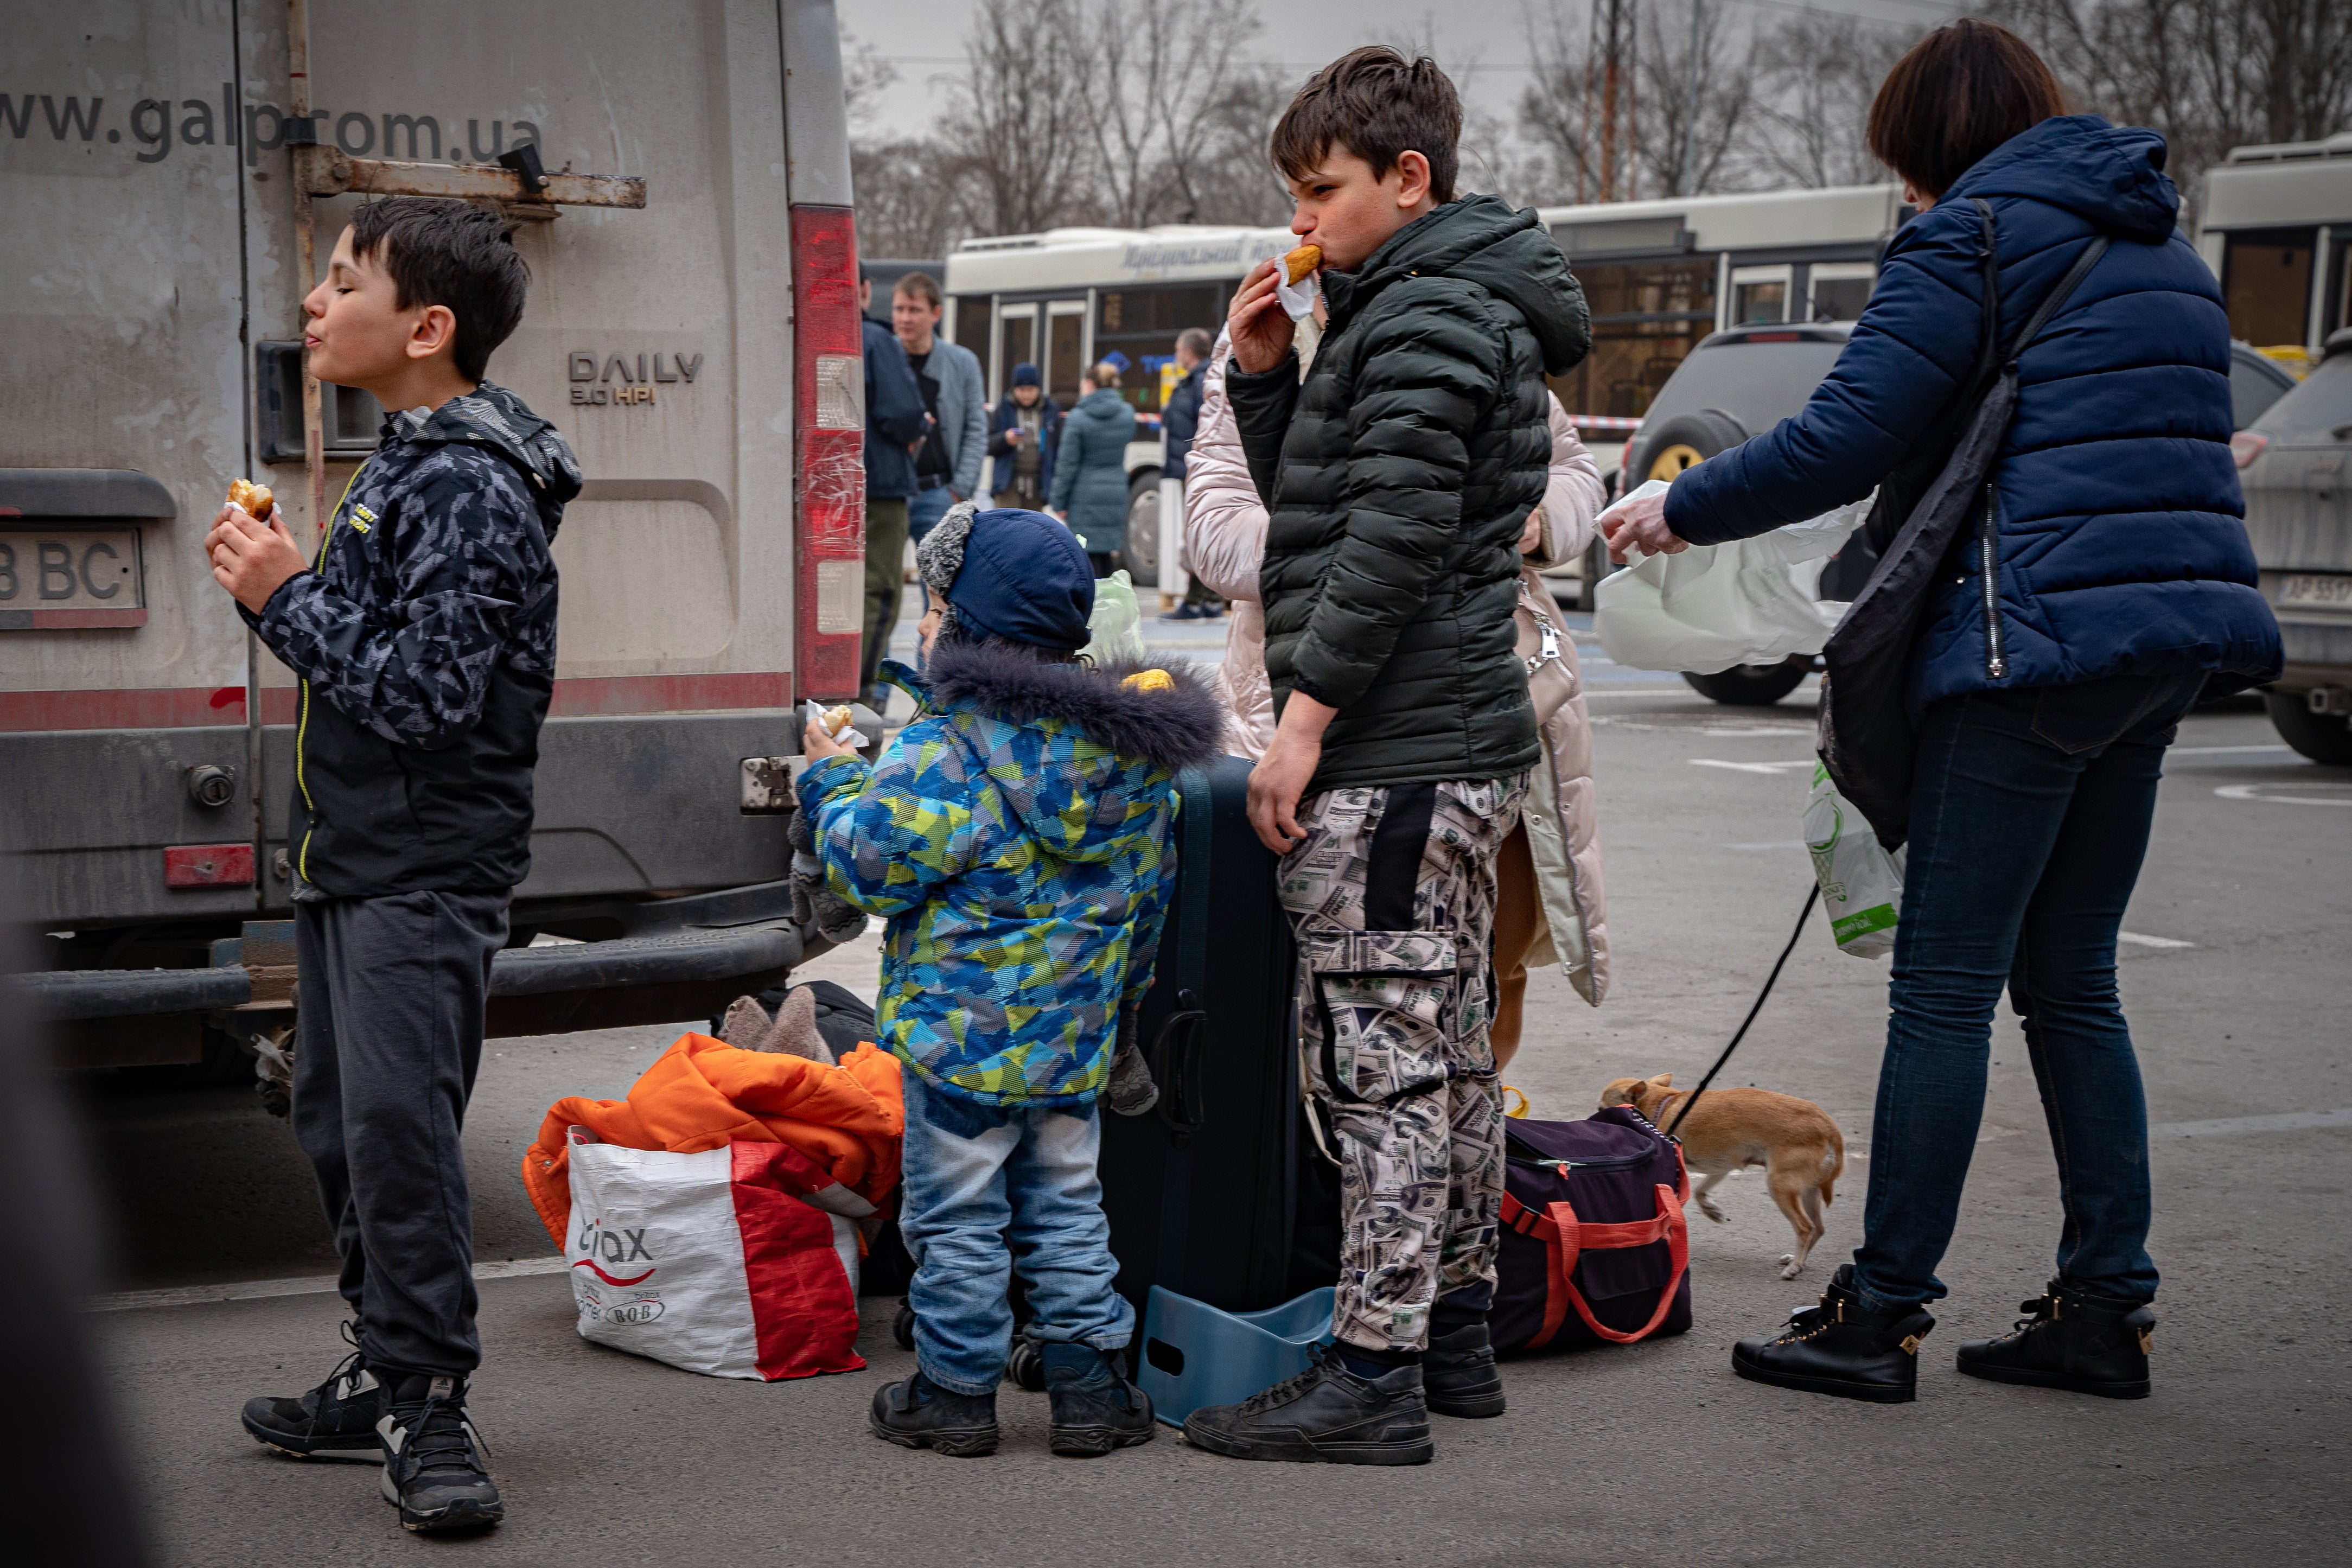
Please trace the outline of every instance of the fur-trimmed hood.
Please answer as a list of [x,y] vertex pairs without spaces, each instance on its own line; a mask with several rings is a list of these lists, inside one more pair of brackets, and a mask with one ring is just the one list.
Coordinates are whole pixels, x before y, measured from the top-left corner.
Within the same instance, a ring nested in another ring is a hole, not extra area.
[[1111,858],[1171,789],[1178,771],[1205,763],[1219,753],[1224,717],[1208,679],[1184,661],[1094,666],[1042,662],[1003,646],[958,642],[937,646],[926,673],[907,684],[965,748],[1031,831],[1065,859]]

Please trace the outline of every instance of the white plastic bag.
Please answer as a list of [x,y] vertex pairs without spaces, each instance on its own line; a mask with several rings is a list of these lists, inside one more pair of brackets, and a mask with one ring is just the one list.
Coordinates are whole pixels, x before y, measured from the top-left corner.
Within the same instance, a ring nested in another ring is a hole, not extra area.
[[574,1127],[568,1150],[572,1206],[567,1253],[581,1337],[706,1375],[771,1380],[862,1369],[856,1351],[858,1239],[852,1217],[873,1207],[788,1144],[742,1142],[698,1153],[645,1151],[596,1142],[587,1129]]
[[1905,850],[1885,851],[1865,819],[1837,793],[1824,768],[1817,763],[1803,820],[1803,837],[1811,854],[1832,933],[1841,951],[1858,957],[1875,959],[1891,952],[1895,944],[1903,889]]
[[1141,663],[1149,658],[1149,651],[1140,629],[1140,609],[1129,574],[1123,568],[1097,582],[1094,605],[1089,619],[1090,640],[1081,655],[1097,665],[1115,663]]
[[[1745,664],[1767,664],[1821,650],[1847,606],[1816,598],[1822,569],[1869,513],[1866,500],[1753,538],[1716,546],[1694,546],[1680,553],[1643,555],[1626,570],[1603,578],[1595,589],[1595,630],[1612,661],[1627,668],[1711,673]],[[1666,490],[1666,481],[1651,479],[1602,515],[1602,523],[1626,503]]]

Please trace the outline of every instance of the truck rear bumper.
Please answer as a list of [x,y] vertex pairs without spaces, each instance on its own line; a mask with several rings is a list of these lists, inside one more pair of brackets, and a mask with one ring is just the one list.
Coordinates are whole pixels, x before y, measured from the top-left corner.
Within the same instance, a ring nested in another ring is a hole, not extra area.
[[[790,920],[788,886],[778,882],[678,899],[607,907],[593,918],[624,922],[626,933],[609,940],[515,947],[499,952],[493,960],[487,1033],[494,1037],[707,1018],[740,994],[782,984],[812,947]],[[211,968],[57,971],[8,977],[59,1037],[61,1065],[77,1068],[162,1064],[201,1059],[201,1023],[211,1014],[281,1012],[290,1018],[294,992],[290,921],[252,922],[244,940],[223,940]]]

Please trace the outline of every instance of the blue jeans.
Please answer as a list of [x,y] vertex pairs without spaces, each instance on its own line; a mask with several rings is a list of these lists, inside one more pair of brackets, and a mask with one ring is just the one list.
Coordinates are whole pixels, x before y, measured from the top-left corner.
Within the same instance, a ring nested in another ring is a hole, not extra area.
[[1008,1295],[1011,1268],[1017,1264],[1027,1288],[1028,1338],[1040,1342],[1080,1342],[1108,1352],[1128,1345],[1135,1324],[1132,1306],[1112,1288],[1118,1268],[1110,1252],[1097,1166],[1100,1142],[1099,1110],[990,1108],[940,1092],[909,1067],[902,1074],[906,1112],[900,1230],[918,1268],[908,1291],[919,1366],[931,1382],[959,1394],[987,1394],[1002,1379],[1008,1361],[1013,1321]]
[[950,489],[944,484],[929,489],[919,490],[908,501],[909,537],[918,543],[940,521],[956,502]]
[[2005,985],[2019,1016],[2056,1152],[2063,1217],[2056,1271],[2077,1288],[2132,1300],[2152,1300],[2159,1278],[2145,1247],[2151,1212],[2143,1087],[2115,982],[2116,936],[2147,847],[2164,750],[2203,682],[2201,676],[2112,678],[2070,686],[1967,694],[1933,704],[1920,733],[1903,902],[1893,963],[1889,1027],[1874,1120],[1864,1246],[1855,1253],[1857,1283],[1867,1305],[1879,1309],[1935,1300],[1947,1293],[1935,1270],[1949,1241],[1982,1115],[1993,1016]]

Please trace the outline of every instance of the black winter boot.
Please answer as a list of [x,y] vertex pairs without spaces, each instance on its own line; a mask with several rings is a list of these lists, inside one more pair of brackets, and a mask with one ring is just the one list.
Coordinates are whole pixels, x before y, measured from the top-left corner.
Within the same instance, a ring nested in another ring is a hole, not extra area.
[[355,1350],[319,1386],[299,1396],[256,1396],[246,1403],[242,1414],[243,1426],[257,1441],[281,1453],[297,1458],[336,1458],[370,1461],[382,1458],[376,1423],[383,1413],[383,1391],[358,1349],[353,1325],[346,1323],[341,1331]]
[[1916,1398],[1916,1354],[1920,1341],[1933,1329],[1935,1320],[1918,1304],[1880,1312],[1864,1309],[1853,1283],[1853,1264],[1841,1265],[1816,1307],[1798,1309],[1779,1334],[1741,1339],[1733,1349],[1733,1369],[1741,1377],[1782,1387],[1879,1403],[1906,1403]]
[[878,1388],[873,1401],[869,1425],[876,1435],[907,1448],[929,1448],[950,1457],[982,1457],[995,1453],[1000,1440],[993,1392],[982,1395],[961,1394],[934,1384],[919,1370],[909,1378]]
[[1433,1414],[1461,1418],[1481,1418],[1503,1415],[1507,1401],[1486,1323],[1478,1322],[1432,1339],[1423,1361],[1423,1384],[1427,1408]]
[[1155,1416],[1149,1396],[1121,1374],[1113,1358],[1082,1344],[1054,1343],[1044,1349],[1044,1376],[1051,1405],[1049,1444],[1052,1453],[1067,1457],[1099,1457],[1117,1447],[1141,1445],[1154,1436]]
[[503,1504],[498,1489],[486,1471],[487,1451],[467,1413],[465,1379],[428,1374],[406,1374],[389,1387],[386,1410],[377,1426],[385,1459],[381,1489],[386,1500],[397,1506],[404,1528],[419,1532],[480,1529],[498,1524],[503,1518]]
[[1376,1379],[1366,1379],[1349,1370],[1336,1355],[1318,1346],[1311,1368],[1237,1405],[1196,1409],[1184,1423],[1184,1437],[1194,1447],[1241,1458],[1375,1465],[1426,1464],[1433,1457],[1420,1363],[1400,1367]]
[[2156,1319],[2149,1304],[2091,1294],[2061,1279],[2052,1279],[2045,1296],[2021,1303],[2022,1317],[2007,1336],[1962,1343],[1958,1352],[1958,1370],[1969,1375],[2000,1382],[2063,1389],[2113,1398],[2144,1398],[2150,1393],[2148,1360]]

